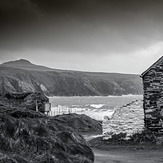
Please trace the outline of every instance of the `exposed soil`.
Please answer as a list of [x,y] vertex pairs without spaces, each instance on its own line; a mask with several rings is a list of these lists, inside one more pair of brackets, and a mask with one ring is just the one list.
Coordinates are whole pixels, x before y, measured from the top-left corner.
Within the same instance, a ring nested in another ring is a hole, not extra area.
[[95,163],[162,163],[163,161],[163,148],[160,150],[152,149],[154,150],[149,149],[151,150],[144,149],[146,150],[139,150],[133,151],[120,149],[114,150],[109,150],[109,151],[98,149],[93,148],[93,150],[95,157]]

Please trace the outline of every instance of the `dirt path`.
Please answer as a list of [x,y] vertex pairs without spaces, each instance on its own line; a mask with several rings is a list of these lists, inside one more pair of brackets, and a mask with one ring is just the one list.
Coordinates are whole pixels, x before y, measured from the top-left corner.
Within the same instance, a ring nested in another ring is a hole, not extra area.
[[95,163],[163,163],[163,150],[149,151],[150,150],[136,151],[119,151],[121,150],[113,151],[106,151],[92,148],[93,151],[95,156]]
[[[93,148],[92,149],[94,153],[95,159],[95,163],[163,163],[163,148],[156,148],[150,147],[150,149],[146,148],[141,150],[131,150],[124,147],[125,148],[118,148],[118,146],[115,148],[114,146],[113,150],[111,146],[107,149],[109,150],[105,150]],[[93,135],[89,134],[91,135],[82,135],[85,137],[86,141],[88,141],[96,137],[98,137],[101,135]]]

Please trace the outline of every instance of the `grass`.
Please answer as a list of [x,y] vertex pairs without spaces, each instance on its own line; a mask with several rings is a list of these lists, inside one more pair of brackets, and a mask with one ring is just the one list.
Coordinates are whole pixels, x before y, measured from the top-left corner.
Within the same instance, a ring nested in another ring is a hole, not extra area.
[[34,163],[93,163],[94,157],[92,151],[87,145],[84,139],[70,127],[66,125],[66,124],[59,120],[54,118],[50,118],[40,113],[36,113],[38,117],[32,116],[33,111],[29,111],[30,113],[28,118],[28,114],[24,113],[24,110],[17,109],[10,112],[11,113],[4,114],[0,113],[0,162],[9,163],[27,163],[25,162]]
[[158,135],[158,133],[147,130],[143,130],[142,132],[138,132],[133,134],[133,135],[130,136],[130,141],[132,141],[136,143],[140,143],[147,142],[156,143],[156,139]]
[[158,149],[163,148],[163,146],[161,145],[156,145],[156,144],[158,133],[146,130],[141,131],[143,132],[139,132],[135,133],[128,138],[130,139],[125,139],[126,135],[126,133],[122,133],[113,135],[112,138],[111,138],[107,140],[103,140],[103,138],[101,137],[96,138],[89,141],[88,144],[91,147],[104,150],[133,150],[154,149]]

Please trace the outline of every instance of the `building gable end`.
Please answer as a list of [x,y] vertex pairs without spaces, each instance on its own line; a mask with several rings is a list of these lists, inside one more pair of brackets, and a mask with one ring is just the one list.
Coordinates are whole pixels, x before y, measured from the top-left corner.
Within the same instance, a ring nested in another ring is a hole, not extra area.
[[161,65],[159,64],[163,63],[163,56],[160,58],[153,64],[145,71],[142,73],[140,77],[142,77],[143,78],[150,70],[158,65]]

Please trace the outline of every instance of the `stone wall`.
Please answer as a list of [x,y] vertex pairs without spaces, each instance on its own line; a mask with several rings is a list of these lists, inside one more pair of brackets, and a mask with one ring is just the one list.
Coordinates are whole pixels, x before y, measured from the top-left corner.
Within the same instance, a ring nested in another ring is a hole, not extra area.
[[160,133],[161,135],[163,132],[163,64],[158,64],[154,66],[143,76],[144,95],[144,103],[145,121],[145,126],[148,130]]
[[112,137],[112,135],[117,134],[123,133],[127,133],[126,139],[127,138],[134,133],[136,133],[142,131],[144,128],[144,114],[143,105],[143,101],[139,100],[136,101],[133,101],[133,102],[116,110],[115,111],[111,118],[105,117],[103,123],[103,137],[104,139],[108,139]]

